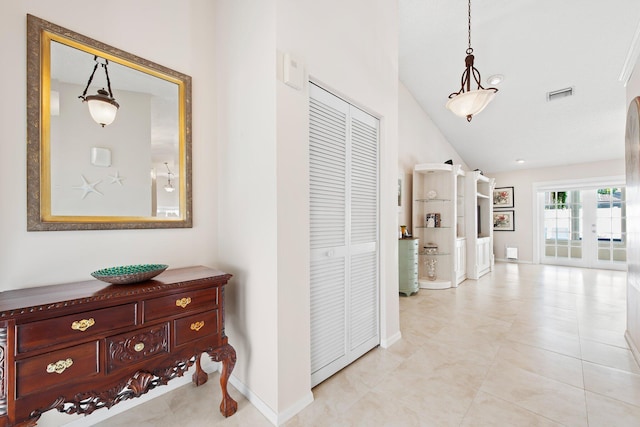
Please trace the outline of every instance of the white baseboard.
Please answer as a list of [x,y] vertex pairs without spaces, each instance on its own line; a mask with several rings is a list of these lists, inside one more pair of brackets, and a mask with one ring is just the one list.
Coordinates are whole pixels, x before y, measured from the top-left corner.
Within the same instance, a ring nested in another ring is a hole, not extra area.
[[510,263],[525,264],[532,264],[534,263],[530,261],[526,261],[518,260],[496,258],[495,261],[498,262]]
[[640,367],[640,352],[638,348],[636,347],[635,343],[631,337],[628,330],[626,330],[625,333],[625,338],[628,344],[636,362]]
[[268,405],[263,401],[254,393],[243,383],[239,380],[232,374],[229,379],[229,383],[231,383],[249,402],[273,424],[277,426],[277,422],[278,418],[277,413]]
[[241,394],[245,396],[250,403],[271,422],[275,426],[283,425],[287,421],[292,418],[306,406],[313,402],[313,395],[310,389],[308,394],[286,410],[279,413],[275,412],[272,408],[263,401],[244,384],[232,374],[229,379],[229,381]]
[[313,392],[309,390],[308,394],[299,400],[293,405],[278,414],[278,426],[282,425],[292,418],[299,412],[314,401]]
[[401,332],[399,331],[386,339],[382,339],[380,343],[381,347],[386,349],[388,348],[401,339]]

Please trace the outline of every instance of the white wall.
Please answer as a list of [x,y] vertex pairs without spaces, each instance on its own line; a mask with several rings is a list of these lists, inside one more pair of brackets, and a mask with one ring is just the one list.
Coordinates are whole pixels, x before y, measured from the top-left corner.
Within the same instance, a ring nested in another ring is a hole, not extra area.
[[[196,0],[177,2],[173,0],[112,0],[107,4],[83,0],[26,0],[18,2],[3,2],[0,17],[0,51],[7,66],[3,67],[0,85],[2,90],[0,124],[2,139],[0,146],[0,284],[0,291],[38,285],[90,279],[90,272],[103,267],[135,263],[165,263],[177,267],[199,264],[214,266],[218,265],[218,206],[217,141],[212,119],[216,110],[212,77],[216,68],[211,46],[213,31],[211,23],[214,9],[211,2]],[[192,76],[194,84],[193,103],[193,175],[194,225],[193,229],[44,232],[26,232],[26,16],[27,12],[77,32]],[[90,417],[83,420],[85,426],[95,418]]]
[[[0,47],[4,60],[12,65],[3,69],[0,125],[4,139],[0,147],[0,192],[2,196],[0,230],[0,290],[88,279],[93,270],[114,265],[142,263],[165,263],[177,267],[198,264],[215,265],[217,258],[217,173],[212,165],[216,158],[216,142],[210,118],[215,109],[210,78],[214,69],[213,57],[202,53],[210,51],[210,20],[212,7],[206,2],[194,0],[181,3],[179,8],[172,0],[144,0],[133,3],[126,0],[114,0],[96,14],[96,3],[82,0],[27,0],[19,2],[7,2],[2,5]],[[128,230],[49,232],[26,232],[26,60],[26,13],[31,14],[192,76],[194,83],[193,108],[193,170],[194,228],[170,230]],[[177,27],[180,31],[166,31]]]
[[534,183],[568,180],[576,180],[599,177],[624,176],[624,159],[591,163],[570,165],[549,168],[531,169],[499,173],[487,173],[487,176],[496,178],[496,187],[514,187],[515,232],[504,231],[494,232],[494,254],[497,259],[505,259],[505,245],[514,245],[518,247],[519,262],[533,262],[534,258],[533,248],[534,240],[533,230],[534,212],[534,200],[533,187]]
[[412,173],[415,165],[425,163],[443,163],[450,159],[456,164],[462,165],[462,170],[469,170],[466,164],[429,117],[419,105],[413,96],[401,82],[398,93],[399,97],[398,108],[398,136],[398,161],[399,173],[403,178],[403,197],[402,206],[398,213],[398,219],[399,225],[407,225],[410,231],[412,227],[411,220],[412,198]]
[[[277,45],[279,61],[286,52],[298,58],[305,68],[308,78],[375,116],[381,119],[380,146],[380,229],[381,339],[384,347],[399,339],[395,186],[397,173],[398,97],[397,5],[395,1],[372,0],[329,0],[323,1],[277,0]],[[277,86],[278,158],[278,275],[279,337],[279,412],[297,403],[310,387],[309,324],[309,274],[308,113],[308,83],[299,91],[279,81]]]
[[238,379],[251,399],[264,412],[276,414],[278,410],[278,311],[278,252],[276,157],[276,33],[275,1],[244,1],[224,0],[216,2],[216,20],[212,26],[215,32],[212,36],[219,65],[216,70],[216,136],[220,143],[220,154],[214,166],[219,175],[220,218],[219,229],[220,266],[235,275],[227,291],[227,334],[238,355],[233,376]]
[[[0,230],[0,290],[83,279],[92,271],[105,266],[143,262],[162,262],[174,267],[196,264],[215,265],[235,275],[227,289],[227,335],[239,354],[233,380],[274,423],[285,419],[310,401],[308,221],[308,103],[307,88],[297,92],[277,80],[277,60],[281,52],[291,52],[303,59],[308,75],[381,119],[381,283],[382,345],[389,345],[399,338],[395,187],[397,173],[398,91],[397,58],[397,4],[386,0],[328,1],[324,2],[279,0],[257,2],[248,0],[191,1],[178,3],[168,0],[113,1],[96,16],[95,3],[84,0],[27,0],[4,5],[0,25],[2,51],[9,66],[4,73],[1,123],[6,143],[0,144],[0,193],[5,199]],[[60,232],[26,233],[25,190],[25,34],[26,12],[193,76],[193,149],[194,229]]]
[[[91,118],[87,105],[77,98],[85,88],[81,85],[52,82],[52,90],[59,91],[60,115],[51,117],[50,129],[51,187],[51,215],[92,216],[150,216],[156,213],[152,212],[151,163],[151,120],[149,95],[119,90],[117,92],[118,101],[127,108],[120,111],[113,123],[103,128]],[[94,146],[107,149],[111,152],[111,167],[94,166],[91,161],[91,150]],[[83,197],[83,190],[76,188],[82,184],[82,176],[90,183],[97,183],[94,188],[100,193],[90,193]],[[121,184],[114,183],[108,176],[115,176],[116,171],[123,179]]]
[[396,177],[397,123],[397,11],[394,2],[351,1],[307,2],[279,0],[270,2],[218,1],[216,23],[217,57],[225,66],[218,69],[218,126],[221,151],[219,165],[222,182],[229,183],[220,190],[221,203],[220,230],[221,264],[236,276],[229,290],[228,331],[240,356],[234,374],[251,399],[274,423],[282,422],[311,401],[310,384],[310,347],[308,137],[308,85],[299,91],[282,84],[282,52],[292,53],[302,62],[306,75],[381,118],[381,222],[388,225],[381,230],[381,333],[383,344],[389,344],[399,336],[395,235],[395,211],[391,202],[395,189],[389,177]]

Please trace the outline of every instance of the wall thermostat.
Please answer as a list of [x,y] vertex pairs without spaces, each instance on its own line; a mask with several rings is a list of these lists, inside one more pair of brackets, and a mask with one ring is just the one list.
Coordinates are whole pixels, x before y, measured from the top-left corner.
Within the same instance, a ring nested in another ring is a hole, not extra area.
[[303,85],[304,77],[304,68],[301,62],[297,58],[293,57],[288,53],[284,53],[283,79],[284,83],[293,88],[298,89],[302,89]]

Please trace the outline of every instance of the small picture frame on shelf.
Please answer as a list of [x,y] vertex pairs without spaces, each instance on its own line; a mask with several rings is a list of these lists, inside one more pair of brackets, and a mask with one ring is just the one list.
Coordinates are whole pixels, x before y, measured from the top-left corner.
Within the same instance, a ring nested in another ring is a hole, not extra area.
[[514,187],[502,187],[493,189],[493,209],[510,208],[514,208]]
[[426,222],[425,224],[427,228],[436,228],[441,226],[441,214],[439,213],[427,213],[425,218]]
[[493,213],[493,227],[494,231],[515,231],[515,216],[514,210],[508,210],[504,211],[497,211]]

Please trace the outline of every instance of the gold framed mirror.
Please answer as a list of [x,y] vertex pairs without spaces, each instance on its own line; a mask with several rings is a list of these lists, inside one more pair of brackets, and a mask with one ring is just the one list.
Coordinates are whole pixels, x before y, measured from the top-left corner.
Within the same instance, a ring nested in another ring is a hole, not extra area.
[[[56,25],[31,15],[27,16],[27,231],[82,230],[192,227],[191,154],[191,77]],[[99,118],[88,107],[96,99],[109,110],[115,110],[115,118]]]

